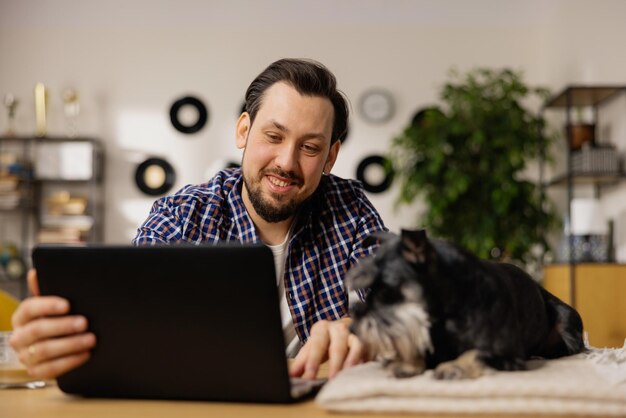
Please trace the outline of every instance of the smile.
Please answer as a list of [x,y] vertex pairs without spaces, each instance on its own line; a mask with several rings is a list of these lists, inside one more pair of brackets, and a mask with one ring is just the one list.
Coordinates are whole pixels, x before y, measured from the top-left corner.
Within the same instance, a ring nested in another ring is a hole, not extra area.
[[274,193],[283,194],[291,192],[295,187],[298,183],[297,181],[280,176],[270,174],[265,176],[269,190]]
[[268,179],[270,183],[276,186],[281,187],[286,187],[290,185],[291,185],[291,183],[277,178],[276,177],[268,176]]

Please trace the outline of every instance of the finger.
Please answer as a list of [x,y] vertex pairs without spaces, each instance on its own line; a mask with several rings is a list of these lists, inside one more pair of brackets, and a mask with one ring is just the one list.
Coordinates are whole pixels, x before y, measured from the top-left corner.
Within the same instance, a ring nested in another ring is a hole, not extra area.
[[305,344],[300,350],[293,361],[289,366],[289,375],[292,377],[301,377],[304,372],[306,361],[306,353],[308,350],[308,346]]
[[333,323],[326,320],[320,320],[311,327],[311,333],[308,341],[304,345],[290,366],[289,371],[291,377],[300,377],[308,379],[313,379],[317,376],[320,366],[328,357],[328,353],[330,341],[329,330]]
[[343,365],[343,368],[348,368],[361,363],[365,361],[366,357],[366,352],[365,347],[355,334],[351,334],[348,338],[348,342],[349,352],[347,356]]
[[42,340],[46,339],[66,336],[81,333],[87,330],[87,320],[81,316],[69,316],[65,317],[57,317],[41,318],[34,320],[14,331],[10,341],[12,346],[17,350],[22,349]]
[[322,328],[314,336],[313,334],[307,343],[309,346],[306,355],[304,370],[302,377],[306,379],[312,379],[316,378],[320,364],[328,358],[328,351],[330,340],[327,327]]
[[54,378],[68,371],[73,369],[86,362],[90,357],[90,352],[83,352],[78,354],[61,357],[44,363],[40,363],[30,367],[27,370],[30,375],[37,378],[46,379]]
[[304,370],[302,374],[302,378],[307,379],[315,379],[318,373],[320,365],[326,358],[327,355],[325,347],[321,349],[316,347],[317,348],[312,349],[309,355],[305,361]]
[[40,294],[38,283],[37,275],[35,269],[30,269],[28,272],[27,279],[28,287],[32,295],[37,296],[41,295]]
[[63,357],[70,357],[82,354],[93,348],[97,342],[95,336],[92,332],[68,337],[44,340],[30,345],[18,352],[18,357],[23,364],[29,367],[33,367],[57,360]]
[[34,297],[28,298],[22,302],[12,316],[12,320],[13,328],[16,329],[26,324],[34,319],[46,316],[65,315],[69,310],[69,304],[66,299],[54,296],[47,296],[45,297]]
[[329,334],[330,340],[328,349],[329,365],[328,377],[333,378],[341,369],[348,354],[348,338],[350,334],[345,326],[339,322],[329,327]]

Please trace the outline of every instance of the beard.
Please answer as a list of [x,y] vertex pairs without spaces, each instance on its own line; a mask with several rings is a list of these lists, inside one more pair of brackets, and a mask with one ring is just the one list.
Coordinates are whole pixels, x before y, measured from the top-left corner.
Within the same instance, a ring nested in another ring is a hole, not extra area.
[[277,169],[261,171],[255,182],[246,175],[244,170],[242,170],[243,181],[249,196],[250,201],[256,213],[265,221],[271,223],[275,223],[284,221],[295,215],[299,208],[306,199],[300,200],[295,197],[291,198],[275,193],[271,193],[271,199],[264,196],[261,187],[261,181],[264,176],[269,173],[296,181],[301,183],[301,179],[293,172],[287,172]]

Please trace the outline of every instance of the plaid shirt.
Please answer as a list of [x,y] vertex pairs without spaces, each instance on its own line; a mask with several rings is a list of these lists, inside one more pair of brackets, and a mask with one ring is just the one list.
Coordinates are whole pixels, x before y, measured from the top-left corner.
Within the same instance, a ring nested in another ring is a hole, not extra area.
[[[364,193],[360,183],[329,175],[323,177],[317,190],[299,211],[290,240],[284,278],[287,298],[295,328],[300,340],[304,342],[308,339],[311,326],[320,319],[335,320],[348,315],[348,296],[343,281],[344,274],[358,259],[372,253],[375,246],[363,247],[363,240],[373,232],[386,229],[379,215]],[[133,243],[137,245],[163,243],[215,243],[219,241],[236,241],[242,243],[257,243],[261,242],[254,225],[245,208],[241,194],[242,177],[240,169],[227,169],[220,172],[206,184],[186,186],[174,195],[157,199],[148,218],[139,229]]]

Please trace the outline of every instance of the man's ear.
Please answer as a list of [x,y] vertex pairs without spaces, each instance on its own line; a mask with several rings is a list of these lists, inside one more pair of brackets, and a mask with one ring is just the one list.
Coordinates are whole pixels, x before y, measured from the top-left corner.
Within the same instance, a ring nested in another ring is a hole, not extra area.
[[247,112],[243,112],[240,116],[236,124],[236,144],[237,148],[242,149],[246,147],[248,135],[250,130],[251,124],[250,117]]
[[401,229],[402,252],[403,256],[410,262],[417,264],[425,263],[426,259],[427,244],[428,240],[425,229],[411,230]]
[[328,174],[330,172],[336,161],[341,144],[340,140],[336,140],[330,147],[329,154],[325,163],[323,171]]

